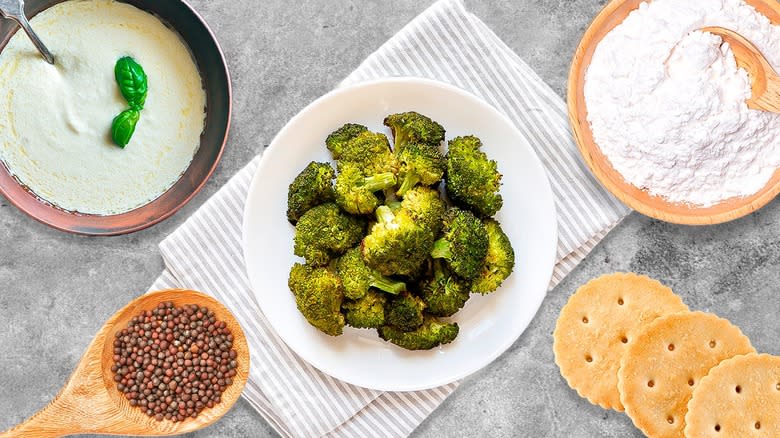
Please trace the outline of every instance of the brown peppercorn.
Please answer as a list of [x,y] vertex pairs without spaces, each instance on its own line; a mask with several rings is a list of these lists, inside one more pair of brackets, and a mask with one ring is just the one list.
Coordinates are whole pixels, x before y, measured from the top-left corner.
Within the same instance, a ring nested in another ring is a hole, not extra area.
[[203,409],[211,408],[220,402],[223,393],[232,382],[237,366],[237,352],[232,349],[233,337],[225,323],[216,319],[214,312],[205,307],[193,305],[176,306],[171,302],[165,302],[132,318],[127,327],[116,333],[112,342],[113,353],[111,370],[118,389],[133,407],[138,407],[158,421],[183,422],[187,417],[196,418]]

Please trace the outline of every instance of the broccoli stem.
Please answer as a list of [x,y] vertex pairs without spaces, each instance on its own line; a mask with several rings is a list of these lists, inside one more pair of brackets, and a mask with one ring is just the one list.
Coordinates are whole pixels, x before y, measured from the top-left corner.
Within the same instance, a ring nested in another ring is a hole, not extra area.
[[434,243],[433,249],[431,253],[432,258],[437,259],[443,258],[446,259],[450,259],[452,255],[450,242],[444,238],[441,238]]
[[390,208],[390,207],[384,205],[377,207],[375,212],[377,219],[380,223],[388,223],[392,222],[395,218],[395,216]]
[[440,258],[434,258],[433,263],[434,276],[437,281],[441,281],[444,277],[445,275],[443,269],[442,263],[443,263]]
[[406,142],[407,141],[405,136],[399,131],[401,130],[393,130],[394,140],[394,152],[399,153]]
[[420,180],[419,176],[413,172],[407,172],[402,184],[396,193],[399,196],[404,196],[406,192],[415,186]]
[[388,201],[390,202],[386,202],[386,204],[394,213],[400,210],[402,205],[403,204],[399,201]]
[[403,282],[397,282],[383,276],[377,276],[372,279],[370,284],[371,286],[379,289],[385,292],[395,295],[399,294],[401,292],[406,290],[406,284]]
[[363,183],[361,187],[372,192],[374,192],[385,189],[391,187],[396,184],[396,179],[394,174],[390,172],[385,172],[387,173],[382,173],[371,176],[365,178]]

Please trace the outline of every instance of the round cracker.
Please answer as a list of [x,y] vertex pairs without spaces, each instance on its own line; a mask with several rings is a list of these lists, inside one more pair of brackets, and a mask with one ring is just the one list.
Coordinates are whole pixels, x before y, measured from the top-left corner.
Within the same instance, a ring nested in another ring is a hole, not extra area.
[[561,311],[554,333],[554,346],[555,360],[568,384],[590,402],[608,409],[623,410],[617,385],[617,374],[623,352],[631,344],[642,327],[662,315],[687,311],[687,307],[671,289],[648,277],[630,273],[613,273],[592,280],[578,289]]
[[722,361],[731,357],[755,352],[748,338],[735,326],[728,321],[712,314],[701,312],[675,314],[661,317],[652,322],[638,335],[634,344],[630,345],[623,356],[618,374],[618,386],[623,404],[633,423],[649,437],[682,437],[687,404],[696,385],[711,369]]
[[688,404],[688,411],[685,417],[685,436],[699,438],[716,437],[720,438],[733,437],[780,437],[780,357],[763,354],[750,354],[725,360],[711,370],[696,387]]

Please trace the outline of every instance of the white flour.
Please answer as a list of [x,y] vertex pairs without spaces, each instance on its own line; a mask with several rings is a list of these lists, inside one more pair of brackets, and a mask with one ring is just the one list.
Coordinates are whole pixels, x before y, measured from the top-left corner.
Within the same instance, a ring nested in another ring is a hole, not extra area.
[[603,39],[596,49],[586,77],[585,94],[588,116],[596,142],[616,170],[631,184],[674,202],[710,206],[732,197],[744,197],[755,193],[765,186],[780,163],[780,115],[749,110],[745,102],[751,95],[749,78],[745,71],[737,68],[732,50],[718,37],[693,30],[708,26],[720,26],[733,29],[755,43],[776,69],[780,69],[780,26],[773,26],[767,18],[741,0],[657,0],[643,4]]

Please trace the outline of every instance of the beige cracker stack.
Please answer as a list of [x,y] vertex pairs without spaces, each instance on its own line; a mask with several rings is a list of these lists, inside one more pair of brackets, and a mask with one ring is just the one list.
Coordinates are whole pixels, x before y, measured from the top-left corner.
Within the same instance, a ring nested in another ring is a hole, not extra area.
[[749,341],[738,328],[728,321],[711,314],[699,312],[668,315],[651,322],[639,335],[635,343],[627,349],[622,358],[618,378],[618,386],[626,412],[637,427],[650,437],[683,437],[684,419],[687,410],[687,404],[696,385],[711,369],[722,361],[734,356],[755,352]]
[[685,435],[689,437],[720,438],[727,436],[744,437],[780,437],[780,357],[764,354],[760,355],[751,354],[732,358],[724,361],[710,371],[701,381],[694,391],[685,418],[686,425]]
[[562,310],[554,334],[554,349],[556,362],[569,385],[592,403],[608,409],[624,410],[618,390],[618,372],[620,360],[626,348],[634,343],[636,336],[642,327],[660,316],[689,310],[672,290],[655,280],[632,273],[615,273],[592,280],[580,288],[569,300]]
[[749,340],[729,321],[705,312],[690,312],[680,298],[656,280],[630,273],[614,273],[592,280],[577,290],[562,309],[553,335],[555,360],[569,385],[592,403],[627,413],[637,427],[650,437],[780,437],[780,358],[767,355],[757,355]]

